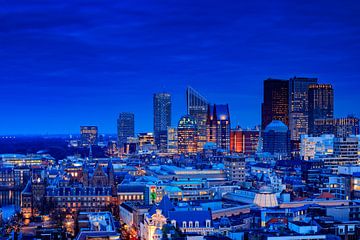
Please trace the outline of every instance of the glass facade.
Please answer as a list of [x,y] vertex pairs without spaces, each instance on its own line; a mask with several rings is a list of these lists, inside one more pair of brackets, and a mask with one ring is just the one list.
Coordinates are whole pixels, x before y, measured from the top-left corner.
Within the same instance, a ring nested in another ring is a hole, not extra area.
[[291,140],[299,141],[301,135],[308,133],[308,91],[309,85],[317,83],[317,78],[300,78],[294,77],[289,80],[289,127],[291,134]]
[[289,123],[288,117],[289,111],[288,113],[289,93],[289,80],[268,79],[264,81],[264,96],[262,106],[262,129],[263,129],[274,120],[279,120],[288,125]]
[[156,93],[153,97],[153,101],[154,123],[154,132],[155,142],[157,146],[160,151],[166,151],[167,146],[166,142],[163,137],[167,135],[167,128],[171,126],[171,95],[168,93]]
[[178,152],[181,153],[187,154],[188,153],[196,153],[198,149],[198,144],[197,123],[195,118],[189,115],[185,115],[180,120],[179,119],[177,135],[178,133]]
[[334,94],[333,89],[331,84],[313,84],[309,86],[308,96],[309,104],[309,123],[308,121],[309,129],[309,134],[315,134],[315,120],[320,119],[332,119],[334,115]]
[[130,137],[134,137],[135,132],[134,127],[134,114],[132,113],[127,112],[123,112],[119,114],[119,117],[117,122],[118,142],[118,146],[121,148],[123,148],[125,143],[127,142],[127,138]]
[[230,114],[228,105],[226,104],[222,105],[217,104],[213,105],[209,105],[208,111],[207,122],[207,141],[216,143],[217,147],[230,152],[230,131],[231,127],[230,122]]
[[188,87],[186,91],[187,107],[187,113],[195,118],[197,122],[198,128],[198,150],[204,149],[203,148],[203,147],[207,140],[207,133],[206,126],[208,107],[208,101],[191,87]]

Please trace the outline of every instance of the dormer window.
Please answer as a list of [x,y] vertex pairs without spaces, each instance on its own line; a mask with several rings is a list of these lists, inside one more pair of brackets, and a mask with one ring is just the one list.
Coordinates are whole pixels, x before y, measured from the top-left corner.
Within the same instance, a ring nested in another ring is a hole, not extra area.
[[189,223],[189,228],[193,228],[193,222],[191,220]]
[[184,222],[183,220],[182,227],[185,228],[186,228],[187,225],[185,220]]
[[195,221],[195,228],[199,228],[199,221]]
[[176,226],[176,221],[174,220],[172,220],[171,223],[175,228]]
[[210,228],[211,224],[211,221],[210,220],[206,220],[206,228]]

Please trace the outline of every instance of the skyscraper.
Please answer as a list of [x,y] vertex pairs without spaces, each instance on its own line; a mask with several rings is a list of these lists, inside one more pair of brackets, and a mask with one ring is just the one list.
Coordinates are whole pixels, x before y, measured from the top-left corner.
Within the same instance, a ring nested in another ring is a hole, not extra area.
[[206,126],[208,107],[208,103],[207,99],[202,96],[196,91],[192,88],[188,87],[186,91],[187,109],[187,113],[195,118],[198,128],[198,150],[204,149],[203,148],[203,147],[207,140],[207,133]]
[[125,143],[127,142],[127,138],[130,137],[134,137],[135,132],[134,127],[134,114],[129,112],[123,112],[119,114],[119,117],[117,121],[118,143],[119,148],[123,148]]
[[308,117],[309,134],[315,134],[315,120],[320,119],[332,119],[334,116],[334,94],[333,89],[331,84],[313,84],[309,86],[308,95],[309,119]]
[[296,141],[300,141],[300,136],[308,133],[308,91],[309,85],[317,83],[317,78],[302,78],[294,77],[289,80],[289,127],[291,134],[291,140]]
[[229,108],[228,104],[219,105],[218,103],[214,105],[209,105],[208,109],[207,120],[207,141],[216,143],[217,147],[225,150],[230,152],[230,129],[231,129]]
[[171,126],[171,95],[168,93],[156,93],[153,97],[153,101],[154,121],[154,132],[155,142],[157,146],[160,151],[166,151],[167,145],[167,141],[163,140],[163,136],[167,136],[167,128]]
[[288,117],[289,111],[288,113],[289,93],[289,80],[268,79],[264,81],[264,94],[262,106],[262,129],[264,130],[267,125],[274,120],[279,120],[288,125]]
[[178,152],[187,154],[188,153],[195,153],[197,152],[198,142],[197,125],[196,120],[193,116],[189,115],[185,115],[180,118],[178,125],[177,133],[178,137]]

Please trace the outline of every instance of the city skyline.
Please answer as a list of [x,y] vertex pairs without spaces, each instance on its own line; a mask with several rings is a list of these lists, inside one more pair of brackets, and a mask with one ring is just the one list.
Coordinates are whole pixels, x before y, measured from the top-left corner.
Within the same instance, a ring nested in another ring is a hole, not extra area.
[[360,1],[310,0],[245,0],[241,1],[185,0],[178,1],[120,0],[97,1],[91,0],[38,0],[34,1],[4,0],[0,9],[0,197],[0,239],[137,240],[299,240],[330,239],[349,240],[360,239],[360,93]]
[[34,4],[12,1],[4,4],[0,14],[5,20],[0,27],[0,38],[2,65],[0,69],[2,88],[0,99],[4,117],[0,121],[0,135],[17,134],[63,134],[77,133],[79,125],[97,125],[100,133],[116,133],[116,120],[119,112],[134,112],[136,121],[136,132],[152,131],[152,94],[164,91],[171,93],[173,105],[173,126],[186,112],[185,90],[187,86],[191,86],[202,94],[212,103],[229,103],[233,126],[252,127],[261,123],[262,81],[268,78],[288,79],[295,76],[319,78],[319,82],[332,84],[335,90],[335,117],[344,117],[350,114],[360,115],[356,104],[360,99],[358,92],[360,73],[358,69],[359,57],[358,35],[360,18],[357,13],[360,7],[358,1],[347,5],[331,1],[321,1],[306,4],[288,3],[283,1],[248,3],[219,4],[212,2],[195,2],[185,1],[180,3],[152,4],[145,1],[136,5],[128,1],[110,1],[100,4],[75,1],[68,3],[57,1]]

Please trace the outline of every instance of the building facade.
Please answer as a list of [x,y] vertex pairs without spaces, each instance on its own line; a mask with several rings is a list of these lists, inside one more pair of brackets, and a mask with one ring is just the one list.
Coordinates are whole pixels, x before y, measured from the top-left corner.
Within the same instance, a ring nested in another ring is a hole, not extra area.
[[134,137],[135,133],[135,126],[134,117],[134,113],[127,112],[123,112],[119,114],[119,117],[117,121],[117,122],[118,144],[119,148],[123,148],[125,143],[127,142],[127,138],[130,137]]
[[230,151],[230,135],[231,127],[229,107],[228,104],[220,105],[217,104],[213,105],[209,105],[207,117],[207,142],[211,142],[216,143],[217,147],[226,151]]
[[309,86],[308,94],[309,106],[308,104],[309,110],[309,116],[308,121],[309,129],[309,134],[315,134],[315,120],[320,119],[332,119],[334,115],[334,94],[333,89],[331,84],[313,84]]
[[289,80],[268,79],[264,81],[264,93],[262,107],[262,129],[264,130],[266,126],[274,120],[279,120],[288,125],[289,123],[289,117],[288,119],[289,111],[288,112],[289,104]]
[[289,80],[289,127],[291,135],[291,140],[295,141],[299,141],[301,135],[308,133],[308,91],[309,85],[317,83],[318,79],[316,78],[302,78],[294,77]]
[[191,87],[188,87],[186,91],[187,109],[187,114],[188,114],[194,117],[197,123],[198,129],[198,149],[202,151],[203,147],[207,140],[207,130],[206,125],[207,119],[207,115],[209,104],[206,98],[201,95]]
[[170,153],[178,153],[178,133],[177,128],[168,127],[167,134],[167,152]]
[[237,182],[240,183],[245,181],[245,157],[243,156],[227,156],[224,158],[224,162],[225,172],[227,177],[229,181],[233,182]]
[[84,147],[88,147],[89,145],[93,145],[97,143],[98,139],[98,127],[96,126],[80,126],[81,141],[81,145]]
[[359,162],[359,138],[357,137],[348,137],[344,138],[335,138],[334,141],[334,156],[338,158],[341,161],[343,161],[349,164],[357,165]]
[[333,134],[337,137],[347,137],[351,135],[358,135],[359,133],[359,118],[351,116],[347,116],[349,117],[341,118],[319,119],[315,119],[314,124],[314,135],[318,136],[324,134]]
[[198,150],[198,136],[197,132],[198,128],[196,120],[193,116],[189,115],[184,115],[186,116],[181,117],[179,121],[177,130],[178,140],[178,152],[183,154],[196,153]]
[[314,159],[319,156],[330,155],[334,154],[333,153],[334,141],[334,135],[330,134],[327,134],[316,137],[312,137],[307,135],[303,135],[301,136],[300,153],[301,158],[305,160],[309,160]]
[[245,130],[238,127],[239,128],[233,129],[231,130],[230,143],[230,151],[234,153],[242,153],[246,155],[251,155],[255,154],[258,148],[259,140],[259,133],[260,133],[258,129],[245,129]]
[[290,155],[290,131],[289,131],[287,126],[282,122],[278,120],[273,120],[265,129],[263,132],[263,150],[264,152],[268,152],[276,156],[282,157],[286,157]]
[[168,93],[156,93],[153,97],[153,103],[154,125],[154,131],[155,143],[160,151],[166,151],[166,140],[164,144],[162,136],[167,136],[167,128],[171,126],[171,95]]

